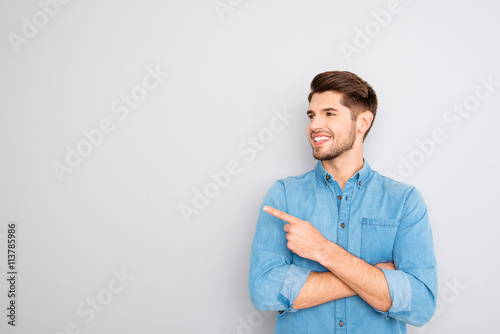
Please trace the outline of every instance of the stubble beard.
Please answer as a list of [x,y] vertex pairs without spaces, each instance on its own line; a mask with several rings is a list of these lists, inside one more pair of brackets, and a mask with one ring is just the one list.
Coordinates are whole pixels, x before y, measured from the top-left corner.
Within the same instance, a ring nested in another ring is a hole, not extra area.
[[[356,137],[356,123],[352,121],[352,125],[350,131],[345,139],[337,143],[332,143],[330,147],[326,152],[322,152],[318,149],[313,146],[313,157],[318,160],[330,160],[334,159],[338,157],[344,153],[352,149],[354,145]],[[336,139],[332,136],[332,142]]]

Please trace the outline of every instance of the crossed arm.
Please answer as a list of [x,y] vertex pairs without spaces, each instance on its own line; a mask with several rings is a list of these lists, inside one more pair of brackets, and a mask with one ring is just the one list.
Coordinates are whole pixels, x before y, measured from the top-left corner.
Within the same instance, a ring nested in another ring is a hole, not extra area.
[[318,230],[310,223],[268,206],[265,206],[264,211],[288,223],[284,225],[287,241],[287,247],[293,252],[302,257],[318,262],[331,271],[328,272],[311,272],[293,305],[293,309],[302,309],[311,307],[341,298],[358,295],[375,309],[386,312],[390,309],[392,303],[387,282],[384,273],[378,268],[395,269],[393,263],[381,263],[374,266],[355,256],[336,244],[324,238]]

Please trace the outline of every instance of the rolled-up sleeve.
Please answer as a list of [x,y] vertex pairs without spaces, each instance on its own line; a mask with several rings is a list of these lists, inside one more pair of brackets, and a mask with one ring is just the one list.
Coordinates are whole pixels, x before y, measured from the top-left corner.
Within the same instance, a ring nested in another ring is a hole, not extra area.
[[393,259],[396,270],[381,269],[386,278],[393,306],[387,312],[377,311],[384,314],[388,318],[394,318],[415,326],[422,326],[430,320],[435,312],[437,289],[437,265],[434,251],[432,233],[426,205],[422,196],[414,186],[408,194],[403,207],[402,219],[396,237],[393,249]]
[[391,315],[396,315],[403,316],[408,314],[411,309],[411,287],[408,279],[407,274],[400,270],[389,270],[381,268],[386,278],[389,289],[392,305],[390,311]]
[[280,181],[276,181],[268,192],[261,207],[251,251],[249,278],[249,289],[251,301],[257,309],[267,311],[296,311],[293,307],[293,303],[309,275],[310,270],[292,264],[292,253],[287,247],[287,242],[283,228],[285,222],[263,211],[263,207],[267,205],[282,211],[287,212],[284,184]]
[[308,277],[310,273],[310,270],[292,264],[289,265],[287,273],[279,296],[279,300],[282,301],[283,305],[287,306],[285,310],[290,311],[297,311],[292,308],[294,300],[295,300]]

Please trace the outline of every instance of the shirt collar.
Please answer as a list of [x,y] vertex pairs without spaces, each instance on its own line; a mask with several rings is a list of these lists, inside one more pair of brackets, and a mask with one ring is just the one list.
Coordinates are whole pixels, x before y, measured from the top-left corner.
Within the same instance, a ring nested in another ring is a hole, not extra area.
[[[367,161],[363,157],[363,167],[353,175],[350,179],[354,179],[357,183],[358,187],[362,187],[367,180],[370,175],[372,170],[370,166]],[[334,180],[333,175],[329,174],[324,168],[320,159],[316,164],[315,171],[322,182],[326,184],[330,180]]]

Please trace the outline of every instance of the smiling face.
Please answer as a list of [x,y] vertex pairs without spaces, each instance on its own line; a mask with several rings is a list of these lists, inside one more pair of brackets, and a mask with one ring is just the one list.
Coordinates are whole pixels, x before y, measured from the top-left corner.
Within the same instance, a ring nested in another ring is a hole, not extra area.
[[351,111],[341,103],[343,94],[332,91],[326,91],[321,93],[315,93],[312,97],[307,114],[310,120],[307,131],[312,148],[314,158],[318,160],[331,160],[340,156],[353,148],[356,141],[357,133],[357,127],[356,122],[351,119]]

